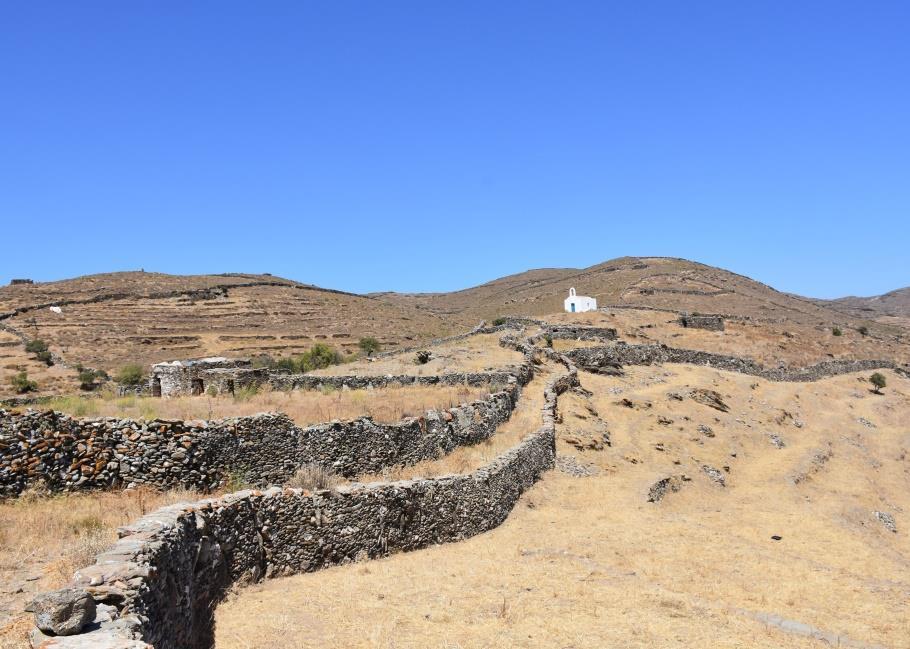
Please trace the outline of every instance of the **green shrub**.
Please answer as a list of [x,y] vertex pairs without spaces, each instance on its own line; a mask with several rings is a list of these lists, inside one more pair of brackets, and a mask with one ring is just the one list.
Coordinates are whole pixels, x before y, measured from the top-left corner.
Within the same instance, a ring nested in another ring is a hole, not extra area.
[[218,394],[218,390],[216,386],[212,384],[210,384],[206,390],[206,392],[207,396],[212,397],[216,397]]
[[553,346],[553,340],[552,335],[548,334],[547,333],[544,337],[544,339],[545,343],[548,348],[552,348]]
[[53,366],[54,362],[50,351],[43,351],[37,352],[35,356],[37,360],[44,362],[48,366]]
[[25,348],[27,352],[35,354],[48,351],[48,346],[46,342],[42,340],[38,339],[34,339],[27,342]]
[[865,325],[858,327],[857,331],[864,337],[868,335],[868,329]]
[[137,364],[127,364],[118,371],[116,378],[117,383],[126,386],[133,386],[141,384],[143,380],[143,374],[142,367]]
[[418,350],[415,355],[415,363],[420,365],[428,363],[432,356],[431,352],[426,350]]
[[17,394],[23,394],[36,391],[38,387],[36,382],[28,379],[27,371],[20,371],[19,373],[11,377],[10,378],[11,385]]
[[251,383],[235,389],[234,394],[234,399],[241,402],[250,400],[253,397],[259,392],[259,387],[257,384]]
[[272,369],[278,369],[287,370],[291,372],[297,372],[299,365],[293,358],[289,357],[283,357],[274,362],[273,360],[273,365]]
[[317,343],[308,351],[300,355],[297,359],[297,369],[301,372],[307,372],[318,369],[322,369],[343,362],[343,356],[336,350],[327,344],[321,343]]
[[506,323],[506,318],[502,317],[498,317],[494,319],[493,318],[492,325],[495,326],[500,326]]
[[832,334],[835,336],[842,336],[842,330],[838,327],[834,327],[832,330]]
[[886,387],[886,380],[885,376],[877,372],[872,374],[869,380],[874,385],[874,393],[881,394],[881,389]]
[[93,390],[96,386],[95,381],[97,377],[96,372],[91,369],[84,369],[78,373],[78,378],[80,382],[80,389],[87,391]]
[[368,357],[375,353],[379,352],[381,348],[380,342],[374,337],[365,337],[360,339],[358,345],[363,352],[367,354]]

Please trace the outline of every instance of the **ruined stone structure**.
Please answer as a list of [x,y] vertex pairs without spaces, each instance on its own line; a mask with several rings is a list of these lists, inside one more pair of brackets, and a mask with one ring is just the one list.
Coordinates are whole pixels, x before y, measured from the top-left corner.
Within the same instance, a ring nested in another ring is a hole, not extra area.
[[168,397],[182,395],[200,395],[211,389],[220,394],[229,394],[242,387],[262,384],[268,380],[268,369],[253,368],[249,359],[229,359],[221,357],[167,362],[152,365],[149,383],[149,393],[153,396]]
[[506,518],[521,494],[554,465],[557,395],[577,383],[577,372],[568,360],[557,355],[568,371],[547,383],[541,427],[487,465],[464,475],[365,485],[356,484],[312,493],[298,489],[274,488],[264,491],[245,491],[192,504],[173,505],[152,513],[122,531],[122,536],[112,549],[97,557],[95,564],[76,573],[72,590],[57,591],[54,601],[80,598],[96,604],[95,622],[84,626],[78,635],[53,637],[33,629],[33,646],[73,649],[89,646],[116,649],[208,649],[213,646],[213,612],[232,584],[314,570],[336,564],[422,548],[430,544],[457,541],[496,527]]
[[32,279],[22,278],[15,278],[10,280],[10,285],[27,285],[34,284],[34,281]]
[[682,314],[677,321],[683,328],[696,328],[714,331],[724,331],[724,318],[719,315],[694,315]]
[[486,385],[493,379],[502,387],[485,399],[384,425],[368,417],[301,427],[284,415],[274,413],[212,421],[147,421],[110,418],[78,419],[51,411],[16,414],[0,410],[0,496],[12,496],[39,482],[55,492],[147,484],[159,488],[189,487],[205,490],[216,488],[231,474],[240,473],[255,485],[283,484],[301,465],[314,462],[337,474],[349,477],[440,457],[460,445],[473,444],[488,438],[512,413],[523,386],[532,378],[530,362],[510,373],[457,375],[476,385]]

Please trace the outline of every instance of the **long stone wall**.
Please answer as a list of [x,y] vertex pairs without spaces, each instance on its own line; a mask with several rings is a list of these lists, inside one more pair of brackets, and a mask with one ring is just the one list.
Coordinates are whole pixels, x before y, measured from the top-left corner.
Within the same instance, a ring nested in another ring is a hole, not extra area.
[[302,490],[273,488],[263,492],[245,491],[193,504],[174,505],[152,513],[122,531],[122,538],[93,565],[76,573],[72,590],[57,592],[56,601],[66,603],[88,595],[97,605],[93,623],[86,625],[78,635],[54,637],[32,630],[33,647],[74,649],[91,646],[112,649],[207,649],[213,646],[215,607],[232,584],[314,570],[337,564],[464,539],[493,528],[503,522],[522,493],[554,465],[557,395],[578,382],[574,366],[563,357],[568,372],[547,384],[541,427],[489,464],[468,474],[438,478],[350,486],[310,493]]
[[565,355],[581,368],[597,368],[626,365],[646,365],[662,363],[681,363],[710,366],[719,369],[751,375],[774,381],[807,382],[847,373],[880,369],[892,369],[906,376],[909,369],[889,360],[836,360],[826,361],[807,367],[790,368],[786,367],[766,368],[753,360],[688,349],[674,348],[663,345],[630,345],[619,343],[611,346],[579,348],[568,351]]
[[[269,414],[212,421],[148,421],[110,418],[78,419],[52,411],[18,414],[0,410],[0,496],[12,496],[39,482],[55,492],[147,484],[157,488],[190,487],[208,491],[218,486],[232,473],[242,474],[251,484],[282,484],[304,463],[315,462],[336,473],[348,477],[440,457],[460,445],[477,443],[488,437],[510,416],[522,388],[532,377],[530,362],[510,372],[456,376],[471,385],[498,384],[499,389],[486,399],[385,425],[368,418],[300,427],[283,414]],[[426,378],[449,384],[460,383],[453,374]],[[370,378],[371,385],[385,384],[381,377]]]

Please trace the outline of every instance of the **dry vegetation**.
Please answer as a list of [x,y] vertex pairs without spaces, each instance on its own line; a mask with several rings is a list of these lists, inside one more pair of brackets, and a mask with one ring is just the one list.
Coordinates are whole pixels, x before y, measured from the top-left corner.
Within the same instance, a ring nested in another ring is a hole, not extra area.
[[[0,312],[32,306],[62,303],[62,314],[53,313],[43,305],[2,321],[30,337],[44,339],[71,364],[79,363],[113,373],[125,363],[149,364],[160,361],[218,355],[234,357],[267,354],[274,356],[299,354],[320,342],[329,344],[346,353],[356,351],[360,336],[374,336],[389,350],[427,338],[448,335],[461,326],[407,305],[394,305],[367,297],[309,286],[271,276],[253,275],[208,276],[180,276],[134,272],[106,274],[32,285],[0,287]],[[94,299],[98,302],[66,304],[69,300],[84,301]]]
[[380,357],[371,361],[367,359],[335,366],[313,372],[317,375],[340,375],[349,374],[372,375],[411,375],[426,376],[454,372],[475,372],[501,369],[503,366],[520,364],[524,359],[518,351],[502,347],[499,343],[502,334],[480,334],[466,339],[424,348],[432,353],[432,358],[426,364],[416,364],[414,351]]
[[116,540],[116,527],[126,524],[155,509],[171,503],[197,500],[201,495],[188,491],[161,493],[141,489],[119,492],[53,496],[29,491],[17,500],[0,501],[0,649],[27,647],[25,635],[31,623],[31,616],[22,613],[23,607],[35,594],[63,586],[69,581],[76,570],[94,562],[94,556]]
[[[222,649],[333,647],[737,647],[821,647],[826,643],[784,631],[766,621],[771,613],[866,646],[910,648],[910,543],[905,530],[910,503],[906,469],[910,440],[906,425],[910,396],[907,381],[888,371],[886,396],[873,395],[864,375],[847,375],[810,384],[771,383],[750,377],[691,366],[633,367],[621,378],[583,375],[583,386],[594,394],[570,393],[560,399],[559,451],[598,474],[581,478],[553,472],[529,492],[502,527],[465,542],[274,581],[244,589],[217,611],[218,646]],[[650,485],[664,476],[684,474],[689,480],[658,503],[647,502]],[[691,399],[691,388],[715,389],[730,409],[726,414]],[[599,451],[576,452],[574,441],[598,436],[609,429],[612,445]],[[891,511],[899,530],[892,534],[872,512]],[[711,481],[701,466],[717,467],[726,478],[725,488]],[[782,449],[771,443],[771,433],[785,442]],[[713,436],[698,431],[699,425],[711,427]]]
[[[871,335],[864,336],[855,329],[841,328],[842,335],[834,336],[832,327],[791,323],[745,322],[727,321],[723,332],[681,327],[677,322],[677,314],[669,311],[647,311],[628,309],[610,309],[608,313],[556,314],[546,318],[550,323],[577,324],[616,328],[620,339],[630,344],[658,344],[751,358],[767,366],[774,367],[780,363],[797,366],[808,365],[835,358],[888,359],[910,362],[910,346],[887,336]],[[564,350],[582,346],[595,346],[603,343],[554,340],[554,348]]]
[[501,386],[458,386],[408,386],[351,390],[276,391],[264,390],[254,393],[238,392],[236,396],[185,396],[166,399],[134,396],[118,397],[111,395],[100,398],[62,397],[53,399],[40,407],[82,417],[106,417],[178,420],[207,420],[250,415],[266,412],[282,412],[299,424],[308,425],[337,419],[346,420],[369,416],[378,422],[391,423],[408,416],[419,416],[429,409],[442,409],[484,398]]
[[517,444],[530,433],[537,430],[541,424],[541,411],[544,405],[543,390],[550,377],[551,368],[539,367],[535,376],[524,388],[515,409],[510,418],[499,426],[493,436],[479,444],[468,446],[460,446],[447,455],[437,460],[425,461],[412,465],[391,468],[381,474],[360,476],[358,480],[362,482],[397,480],[468,473],[488,463]]

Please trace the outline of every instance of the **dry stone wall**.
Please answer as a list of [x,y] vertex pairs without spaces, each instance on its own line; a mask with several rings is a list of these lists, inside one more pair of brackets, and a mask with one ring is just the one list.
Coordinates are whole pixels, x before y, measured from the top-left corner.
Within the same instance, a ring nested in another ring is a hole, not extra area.
[[[477,443],[488,437],[510,416],[523,385],[531,379],[531,367],[529,362],[511,373],[458,375],[474,386],[496,381],[502,388],[485,399],[389,424],[378,423],[369,418],[300,427],[283,414],[268,414],[212,421],[147,421],[109,418],[78,419],[52,411],[19,414],[0,410],[0,496],[14,496],[32,485],[41,484],[56,492],[147,484],[157,488],[190,487],[207,491],[218,486],[232,473],[242,474],[250,483],[263,485],[284,483],[303,463],[315,462],[340,475],[351,477],[364,473],[377,473],[388,467],[437,458],[460,445]],[[436,380],[459,382],[442,376]]]
[[682,314],[677,321],[683,328],[696,328],[714,331],[724,331],[724,317],[717,315],[694,315]]
[[397,482],[347,486],[313,493],[290,488],[239,492],[222,498],[167,507],[145,517],[122,531],[122,538],[93,565],[76,573],[72,591],[58,591],[56,598],[89,595],[97,605],[96,619],[75,636],[51,637],[34,628],[31,639],[34,647],[73,649],[90,646],[112,649],[207,649],[213,646],[213,610],[232,584],[320,569],[328,566],[467,538],[493,528],[503,522],[522,493],[554,465],[557,395],[577,383],[577,372],[569,360],[561,358],[569,371],[547,384],[541,427],[491,463],[468,474]]
[[766,368],[752,360],[708,352],[670,347],[663,345],[630,345],[619,343],[613,346],[578,348],[565,353],[580,368],[596,368],[626,365],[646,365],[662,363],[681,363],[710,366],[719,369],[751,375],[774,381],[808,382],[847,373],[877,369],[891,369],[908,376],[908,368],[888,360],[832,360],[801,368]]

